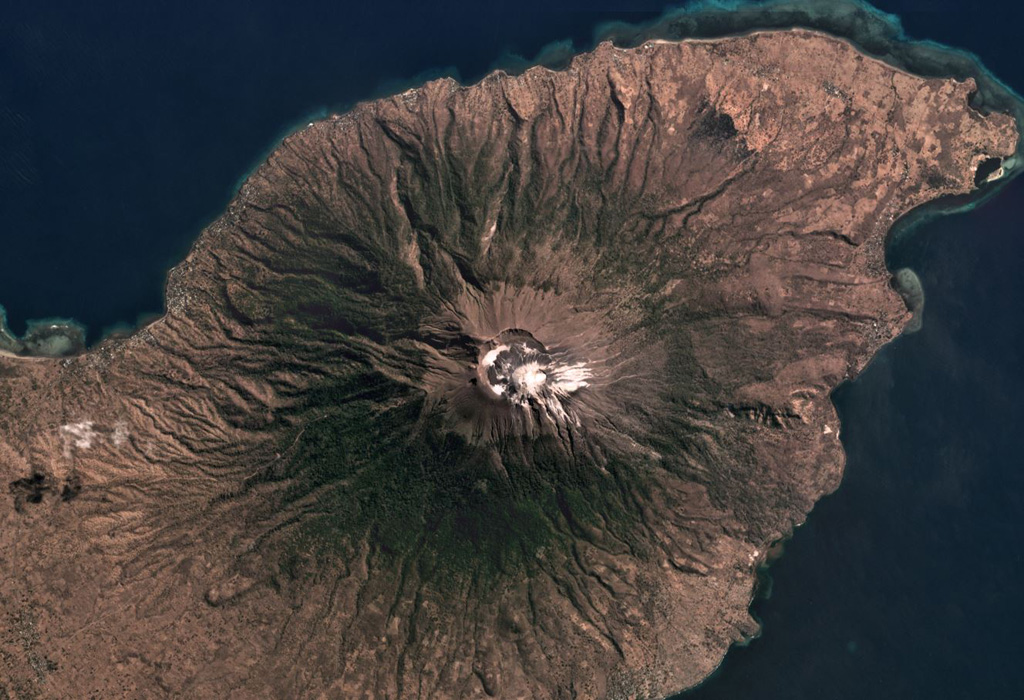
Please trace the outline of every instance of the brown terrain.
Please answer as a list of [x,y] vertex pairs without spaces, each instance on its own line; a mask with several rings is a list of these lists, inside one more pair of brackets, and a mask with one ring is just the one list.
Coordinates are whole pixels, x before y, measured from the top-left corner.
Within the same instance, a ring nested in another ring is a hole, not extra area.
[[65,360],[0,357],[0,474],[10,491],[0,507],[0,698],[659,698],[695,685],[716,669],[730,645],[757,632],[748,608],[766,554],[840,481],[844,459],[830,390],[855,374],[910,318],[884,263],[884,240],[895,219],[927,200],[972,190],[979,163],[1013,154],[1019,138],[1013,118],[970,108],[973,82],[916,77],[865,56],[843,40],[796,29],[709,41],[651,42],[627,51],[605,43],[558,72],[536,67],[517,77],[496,73],[470,87],[443,79],[311,125],[283,141],[168,277],[165,317],[134,333]]

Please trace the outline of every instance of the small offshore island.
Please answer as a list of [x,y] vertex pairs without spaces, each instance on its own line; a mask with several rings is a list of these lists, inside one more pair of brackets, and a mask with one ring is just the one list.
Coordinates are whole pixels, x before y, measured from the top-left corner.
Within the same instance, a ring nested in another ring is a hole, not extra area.
[[[0,509],[0,565],[9,573],[0,603],[0,675],[13,697],[661,698],[697,685],[714,671],[731,645],[757,634],[748,609],[768,554],[841,479],[844,457],[830,392],[906,326],[922,295],[912,271],[888,272],[884,242],[896,220],[930,201],[967,195],[1012,168],[1020,140],[1014,116],[976,107],[976,80],[914,76],[825,33],[794,28],[713,39],[647,40],[630,49],[603,43],[557,72],[537,66],[516,77],[498,72],[469,87],[444,79],[312,124],[284,140],[168,277],[166,315],[140,330],[59,360],[0,356],[0,471],[11,493]],[[66,355],[59,323],[19,340],[5,333],[7,353]]]

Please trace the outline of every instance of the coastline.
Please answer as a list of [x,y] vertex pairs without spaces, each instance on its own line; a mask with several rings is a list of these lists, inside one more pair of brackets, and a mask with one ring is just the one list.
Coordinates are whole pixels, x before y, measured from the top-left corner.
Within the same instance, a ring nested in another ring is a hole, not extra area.
[[[392,95],[417,90],[423,86],[422,77],[438,80],[455,80],[460,87],[478,84],[497,71],[516,75],[539,66],[557,71],[566,69],[575,57],[607,42],[622,49],[647,43],[712,42],[722,38],[748,36],[781,31],[803,31],[847,42],[856,50],[911,76],[973,78],[977,84],[975,108],[984,113],[995,111],[1012,114],[1018,125],[1024,125],[1024,99],[985,68],[974,53],[928,40],[913,39],[905,34],[898,16],[881,11],[858,0],[794,2],[790,0],[773,0],[757,4],[740,0],[733,2],[700,2],[687,7],[666,10],[662,17],[646,24],[613,23],[595,26],[591,43],[578,48],[562,39],[544,46],[531,60],[506,53],[498,56],[488,72],[472,81],[462,82],[455,67],[427,69],[410,79],[382,83],[388,90],[377,90],[337,113],[321,108],[284,127],[238,179],[220,213],[196,235],[183,258],[165,273],[163,298],[166,308],[160,313],[139,313],[144,322],[108,328],[94,345],[85,344],[85,327],[73,319],[30,319],[24,336],[18,337],[7,327],[4,309],[0,305],[0,355],[14,359],[56,359],[86,354],[110,343],[123,342],[166,316],[173,273],[190,258],[206,236],[245,196],[246,185],[272,154],[290,138],[324,122],[340,119],[361,105]],[[958,196],[948,196],[923,204],[894,221],[885,236],[886,265],[890,246],[935,218],[974,209],[996,195],[1024,169],[1024,139],[1019,140],[1015,156],[1003,161],[1003,175],[985,182],[973,192]],[[770,554],[790,540],[801,524],[757,558],[759,583],[749,604],[771,588],[769,571],[776,556]],[[49,354],[31,353],[33,330],[68,338],[67,350]],[[912,318],[899,330],[902,334],[920,330],[924,294],[919,285],[909,292],[918,297]],[[701,688],[716,677],[717,670],[678,698]],[[902,273],[917,279],[912,268],[893,270],[894,280]],[[746,646],[761,634],[756,635],[734,646]],[[877,354],[860,371],[865,371]]]
[[38,359],[70,357],[84,353],[89,349],[86,344],[86,327],[73,319],[56,318],[33,319],[28,321],[25,333],[20,337],[13,333],[7,324],[6,309],[0,304],[0,354],[16,358],[34,358]]
[[[1024,124],[1024,99],[987,69],[974,53],[928,40],[915,39],[905,34],[898,16],[881,11],[859,0],[770,0],[762,4],[739,0],[710,0],[679,8],[668,8],[660,18],[644,23],[613,22],[595,25],[591,42],[578,48],[565,38],[548,43],[529,60],[506,51],[497,57],[485,74],[465,82],[459,81],[457,66],[425,69],[409,80],[385,81],[367,97],[347,103],[347,109],[336,112],[321,108],[308,113],[285,128],[239,177],[220,211],[225,212],[242,194],[249,179],[288,138],[324,121],[339,119],[359,105],[422,86],[422,77],[456,80],[461,87],[478,83],[494,72],[518,74],[539,65],[554,70],[564,69],[575,57],[609,41],[624,48],[652,41],[703,41],[775,31],[801,29],[848,42],[860,52],[908,74],[929,77],[973,78],[977,84],[975,108],[981,111],[1002,111],[1013,115],[1018,124]],[[70,339],[69,349],[55,356],[70,357],[139,332],[166,314],[169,274],[189,256],[206,231],[217,224],[220,214],[195,235],[182,258],[165,272],[163,288],[164,310],[140,310],[134,323],[121,323],[102,328],[99,340],[87,344],[88,328],[73,318],[27,319],[29,329],[47,324]],[[967,211],[987,201],[1018,175],[1024,162],[1024,141],[1018,144],[1016,156],[1003,161],[1003,174],[970,194],[937,200],[919,207],[893,223],[886,240],[886,247],[936,216]],[[20,338],[9,330],[4,319],[0,319],[0,343],[20,356],[31,342],[30,331]],[[83,342],[75,342],[80,333]]]
[[[909,231],[911,228],[904,228],[909,220],[914,220],[913,228],[935,216],[951,212],[974,208],[991,197],[1019,173],[1018,161],[1010,169],[1008,174],[993,186],[986,186],[961,198],[955,203],[945,202],[942,209],[924,211],[929,205],[916,209],[893,223],[886,236],[887,241],[892,239],[896,230]],[[23,338],[18,339],[6,328],[6,324],[0,325],[0,338],[5,342],[20,343],[24,346],[30,344],[32,334],[48,331],[54,336],[66,335],[69,339],[73,332],[80,329],[84,331],[80,325],[70,319],[50,319],[32,322]],[[224,216],[228,216],[232,207],[237,201],[245,201],[243,192],[250,176],[259,169],[265,160],[265,156],[242,180],[237,192],[225,210]],[[106,335],[106,336],[91,348],[87,348],[83,345],[81,349],[71,354],[86,353],[108,342],[118,342],[126,337],[124,334]],[[802,29],[849,42],[858,50],[863,50],[855,42],[846,37],[823,31],[801,27],[787,27],[792,31]],[[0,354],[21,359],[43,359],[47,357],[64,356],[68,355],[44,355],[18,354],[8,351],[0,351]],[[648,41],[712,41],[712,37],[684,37],[679,39],[651,39]],[[772,562],[767,552],[761,555],[758,572],[767,571]],[[315,122],[290,132],[273,146],[274,151],[290,136],[316,124]],[[161,319],[165,316],[160,314],[144,324],[139,324],[129,335],[135,335],[151,323]],[[739,35],[778,31],[783,28],[753,29],[747,32],[741,32]],[[218,217],[193,243],[193,250],[206,235],[206,231],[217,225]],[[170,275],[177,266],[168,273],[168,278],[165,283],[165,301],[168,297],[167,287],[170,283]],[[713,674],[696,687],[700,687],[713,678]],[[1021,122],[1019,112],[1015,112],[1018,126]],[[1022,148],[1018,141],[1018,154]],[[903,67],[893,66],[904,71]],[[0,316],[2,316],[2,307],[0,307]],[[191,256],[191,250],[186,259]]]

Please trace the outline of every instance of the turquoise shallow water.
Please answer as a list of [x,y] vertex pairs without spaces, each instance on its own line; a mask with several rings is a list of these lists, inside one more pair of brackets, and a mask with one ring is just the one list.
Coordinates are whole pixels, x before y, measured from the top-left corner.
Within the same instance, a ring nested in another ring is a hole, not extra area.
[[[648,22],[661,14],[661,3],[532,1],[425,5],[389,0],[358,5],[256,2],[182,3],[164,7],[106,0],[85,5],[58,0],[39,7],[0,6],[0,296],[18,334],[30,318],[66,316],[85,322],[94,341],[108,327],[160,311],[163,274],[185,251],[200,228],[223,208],[241,177],[284,132],[313,115],[392,89],[424,72],[454,72],[473,80],[499,60],[513,66],[515,53],[529,60],[551,42],[568,37],[578,48],[590,44],[595,27],[609,21]],[[691,696],[701,698],[964,698],[1024,696],[1017,636],[1024,623],[1024,607],[1019,598],[1024,538],[1021,410],[1017,398],[1024,393],[1022,340],[1024,186],[1018,181],[977,211],[932,221],[893,246],[892,265],[917,269],[927,297],[922,330],[887,347],[859,380],[836,391],[850,465],[839,492],[823,500],[771,570],[773,596],[754,605],[764,624],[764,636],[731,655],[717,676]],[[881,3],[901,17],[908,33],[967,48],[1012,87],[1024,88],[1024,66],[1018,48],[1024,10],[1012,3],[972,4],[923,0]],[[547,53],[552,62],[565,55],[565,44]]]

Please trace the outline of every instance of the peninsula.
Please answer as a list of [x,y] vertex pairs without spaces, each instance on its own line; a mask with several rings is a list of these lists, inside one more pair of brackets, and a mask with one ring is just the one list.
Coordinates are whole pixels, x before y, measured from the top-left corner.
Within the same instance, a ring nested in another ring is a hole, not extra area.
[[317,122],[285,139],[167,277],[165,316],[141,329],[66,358],[0,358],[0,474],[9,491],[0,505],[0,687],[9,697],[372,698],[662,698],[700,683],[730,648],[758,631],[748,609],[766,554],[841,480],[843,453],[830,391],[860,370],[911,318],[884,260],[885,236],[897,219],[923,203],[988,186],[1018,149],[1013,117],[972,107],[973,80],[918,77],[867,56],[844,40],[807,30],[780,30],[712,40],[650,41],[626,50],[605,42],[558,72],[538,67],[514,77],[497,71],[471,87],[443,79]]

